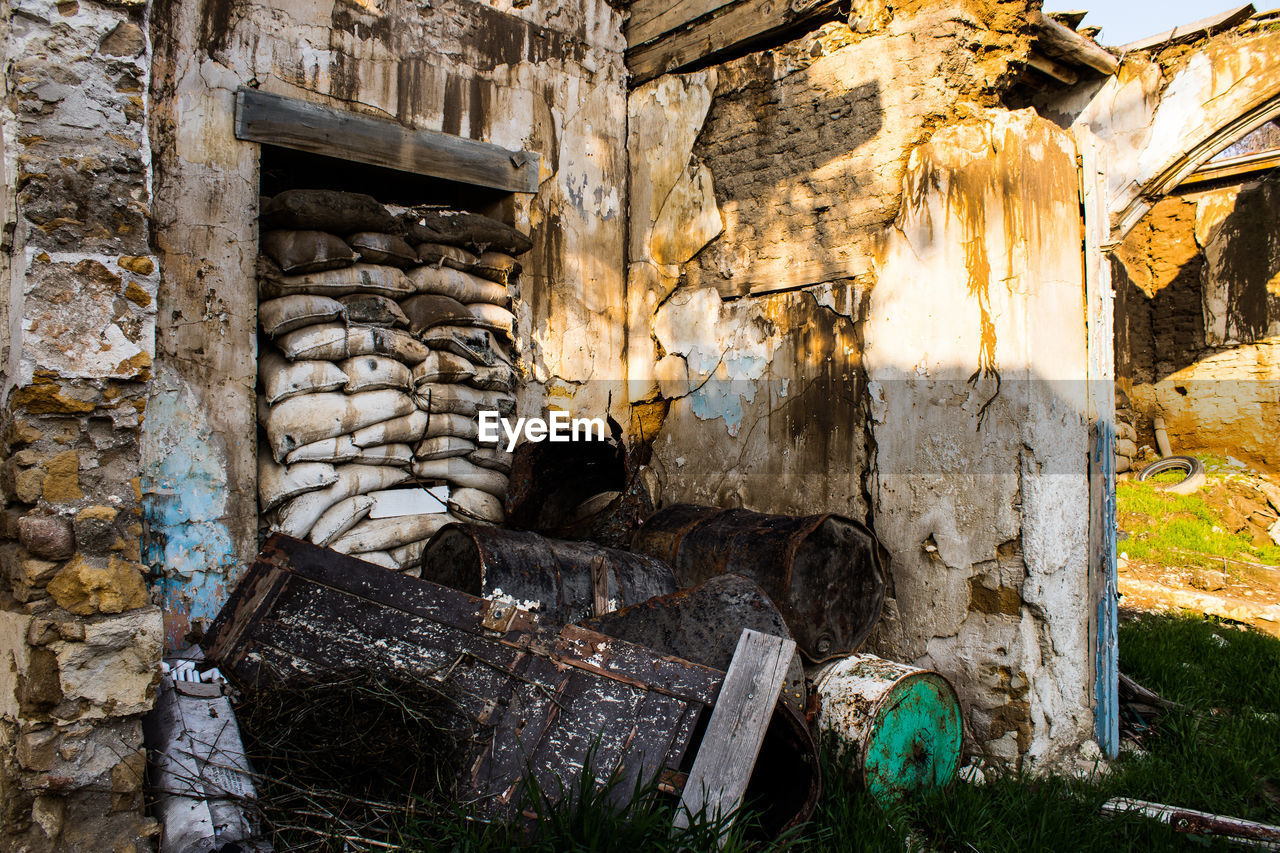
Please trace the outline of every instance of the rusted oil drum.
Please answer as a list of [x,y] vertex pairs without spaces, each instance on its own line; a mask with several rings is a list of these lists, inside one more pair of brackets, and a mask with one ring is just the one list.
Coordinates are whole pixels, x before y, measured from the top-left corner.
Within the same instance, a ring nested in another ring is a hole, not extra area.
[[540,614],[544,621],[559,623],[574,622],[675,591],[677,586],[670,566],[652,557],[614,550],[590,543],[554,540],[532,532],[507,530],[490,526],[458,523],[441,528],[426,545],[421,558],[421,577],[475,596],[506,598],[522,608]]
[[815,662],[857,650],[879,618],[886,589],[875,535],[863,525],[842,515],[824,514],[801,517],[764,514],[742,509],[723,509],[683,504],[664,509],[647,520],[634,537],[633,551],[658,558],[673,566],[680,588],[693,586],[718,573],[736,573],[755,580],[779,608],[803,653]]
[[944,786],[955,777],[961,757],[962,727],[960,703],[951,684],[941,674],[867,655],[853,655],[823,666],[812,678],[819,709],[815,725],[820,735],[834,734],[840,753],[851,753],[849,765],[857,779],[879,802],[893,802],[922,789]]

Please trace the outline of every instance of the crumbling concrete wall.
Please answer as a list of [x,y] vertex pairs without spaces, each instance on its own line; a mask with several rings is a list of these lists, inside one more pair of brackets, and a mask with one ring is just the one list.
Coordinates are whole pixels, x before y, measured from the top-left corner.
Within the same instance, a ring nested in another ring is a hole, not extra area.
[[1215,449],[1275,469],[1280,467],[1280,447],[1273,430],[1280,416],[1280,244],[1275,231],[1280,219],[1280,182],[1270,177],[1171,197],[1156,204],[1115,251],[1122,334],[1117,334],[1117,380],[1138,417],[1139,435],[1154,447],[1149,424],[1156,414],[1164,417],[1176,449]]
[[152,702],[161,646],[161,612],[151,604],[140,554],[140,433],[150,385],[158,279],[149,241],[150,166],[145,124],[148,51],[141,2],[15,0],[0,5],[6,72],[3,122],[5,270],[3,487],[5,504],[0,524],[3,587],[0,591],[0,838],[3,849],[82,851],[142,849],[155,826],[141,817],[142,752],[140,718]]
[[156,158],[155,237],[162,275],[155,384],[146,439],[145,501],[151,536],[147,561],[164,574],[168,640],[178,644],[190,621],[215,614],[238,567],[245,565],[257,548],[254,424],[256,290],[253,277],[258,199],[258,146],[237,141],[233,135],[234,91],[245,85],[542,154],[539,192],[514,199],[516,225],[532,234],[536,246],[526,257],[517,307],[526,377],[519,411],[535,415],[548,401],[576,413],[600,414],[609,399],[624,405],[623,276],[625,88],[620,14],[602,0],[481,3],[458,0],[435,4],[274,1],[207,4],[157,3],[151,15],[156,51],[151,129]]
[[[1022,3],[960,4],[859,5],[850,24],[830,24],[795,41],[692,74],[658,78],[631,93],[631,233],[628,282],[629,388],[640,426],[656,436],[654,460],[663,502],[694,501],[786,513],[837,512],[872,521],[890,557],[891,589],[875,650],[939,669],[960,686],[975,744],[994,759],[1016,766],[1029,757],[1051,764],[1092,734],[1085,340],[1079,182],[1072,136],[1028,112],[1010,113],[998,106],[1010,67],[1028,50]],[[690,227],[679,231],[663,208],[675,208]]]

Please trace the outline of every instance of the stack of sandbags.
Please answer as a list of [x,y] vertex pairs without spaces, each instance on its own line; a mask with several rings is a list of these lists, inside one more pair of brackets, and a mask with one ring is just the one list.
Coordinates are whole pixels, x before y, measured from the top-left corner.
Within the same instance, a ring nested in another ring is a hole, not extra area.
[[1115,471],[1118,475],[1135,469],[1135,459],[1138,455],[1138,448],[1136,442],[1136,431],[1133,425],[1117,418],[1116,429]]
[[294,190],[263,201],[258,275],[260,324],[266,337],[259,356],[259,419],[265,433],[259,454],[259,502],[273,529],[395,569],[415,567],[425,543],[436,530],[450,521],[501,523],[511,455],[478,442],[478,412],[493,410],[508,418],[515,411],[514,324],[511,287],[520,269],[514,257],[530,248],[529,240],[505,224],[476,214],[432,208],[390,209],[366,195],[322,190]]

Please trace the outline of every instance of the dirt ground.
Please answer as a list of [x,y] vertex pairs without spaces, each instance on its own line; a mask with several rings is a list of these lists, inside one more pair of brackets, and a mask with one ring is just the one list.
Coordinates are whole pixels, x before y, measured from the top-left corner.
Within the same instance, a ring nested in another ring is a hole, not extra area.
[[1130,611],[1186,610],[1236,621],[1280,637],[1280,516],[1280,478],[1273,472],[1259,472],[1228,456],[1190,452],[1205,464],[1206,485],[1185,499],[1163,493],[1158,487],[1138,483],[1134,474],[1123,475],[1118,483],[1120,540],[1118,544],[1120,607]]

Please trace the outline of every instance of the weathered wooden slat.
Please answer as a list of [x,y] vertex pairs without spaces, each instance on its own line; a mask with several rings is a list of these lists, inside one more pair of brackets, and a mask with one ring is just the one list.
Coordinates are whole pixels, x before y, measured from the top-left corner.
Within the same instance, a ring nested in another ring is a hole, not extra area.
[[841,5],[840,0],[741,0],[734,5],[721,7],[712,17],[702,19],[627,51],[626,62],[636,84],[711,58],[720,53],[757,44],[773,35],[802,23],[838,18]]
[[536,192],[538,184],[538,154],[511,150],[494,144],[433,131],[411,129],[391,122],[298,99],[242,87],[236,94],[235,136],[239,139],[278,146],[468,184],[512,192]]
[[1256,12],[1253,4],[1246,4],[1163,32],[1128,43],[1120,47],[1121,52],[1126,52],[1149,49],[1176,40],[1203,35],[1234,26],[1247,20]]
[[636,0],[629,8],[630,16],[624,28],[629,48],[635,47],[700,18],[730,4],[734,0]]
[[691,816],[703,814],[712,819],[731,813],[738,807],[745,792],[796,646],[795,641],[744,629],[684,789],[675,824],[687,828]]
[[634,726],[623,747],[629,757],[622,768],[610,797],[611,801],[620,804],[628,802],[637,789],[654,781],[665,765],[677,768],[686,750],[701,708],[669,696],[654,692],[646,694],[637,713],[637,719],[646,723]]

